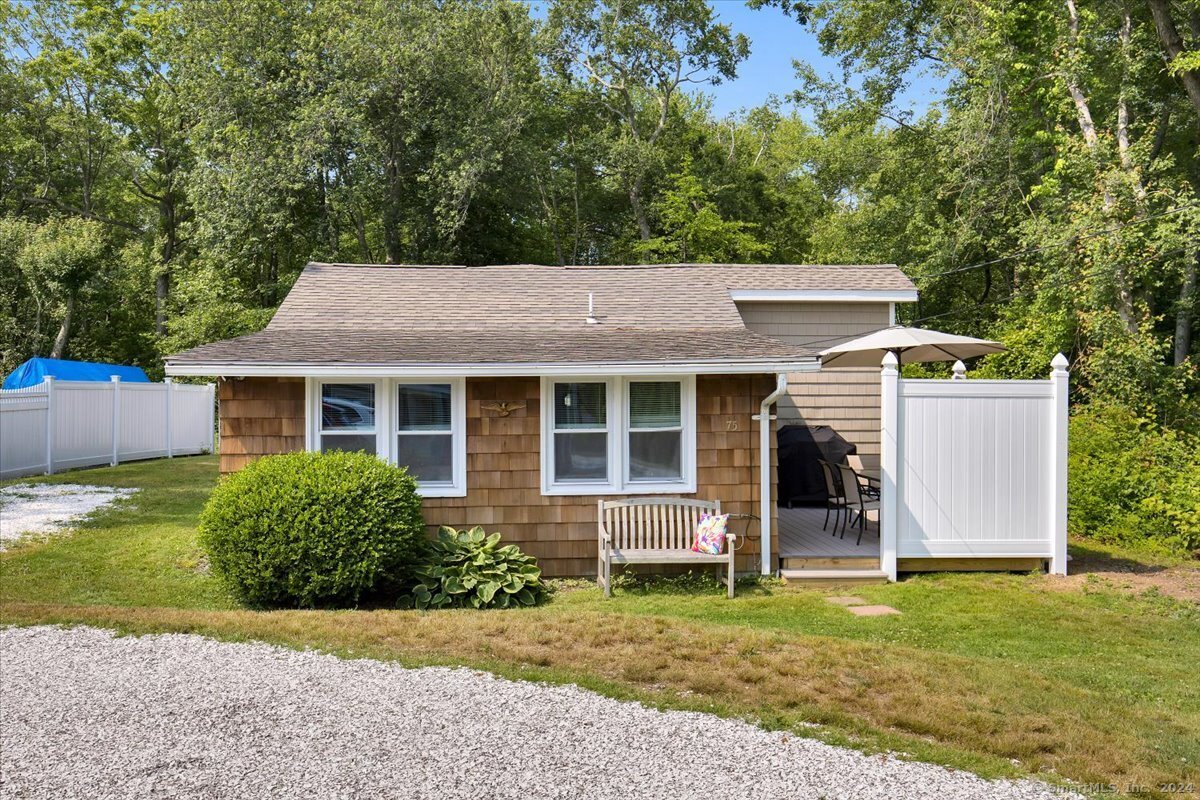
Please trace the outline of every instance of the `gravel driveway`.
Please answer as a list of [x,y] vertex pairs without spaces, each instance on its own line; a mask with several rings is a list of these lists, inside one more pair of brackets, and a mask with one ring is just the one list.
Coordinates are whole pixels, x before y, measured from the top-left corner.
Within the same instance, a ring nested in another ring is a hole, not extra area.
[[967,773],[859,753],[699,713],[661,712],[571,687],[514,682],[466,669],[406,669],[385,663],[286,650],[265,645],[221,643],[190,634],[119,638],[97,628],[0,628],[0,796],[38,798],[191,797],[382,798],[756,798],[1047,798],[1070,797],[1035,782],[988,782]]

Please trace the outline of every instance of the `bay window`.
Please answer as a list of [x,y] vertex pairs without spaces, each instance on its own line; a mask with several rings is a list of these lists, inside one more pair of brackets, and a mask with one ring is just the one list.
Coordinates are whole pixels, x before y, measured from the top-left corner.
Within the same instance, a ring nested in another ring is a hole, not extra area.
[[695,490],[695,415],[694,378],[688,376],[665,378],[595,379],[543,378],[542,492],[553,495],[624,493],[689,492]]

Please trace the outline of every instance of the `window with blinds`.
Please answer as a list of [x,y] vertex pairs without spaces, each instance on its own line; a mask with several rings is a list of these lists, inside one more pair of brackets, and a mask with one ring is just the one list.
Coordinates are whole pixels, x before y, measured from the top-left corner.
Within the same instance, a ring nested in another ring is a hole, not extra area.
[[543,412],[545,421],[542,454],[543,492],[551,495],[693,491],[696,478],[694,377],[676,378],[611,378],[591,380],[543,379]]
[[448,485],[453,482],[454,466],[452,395],[452,384],[401,384],[397,386],[395,414],[397,440],[395,458],[397,464],[408,468],[411,475],[424,485]]
[[630,482],[649,481],[682,481],[682,387],[679,381],[630,381],[628,385],[628,423],[627,474]]

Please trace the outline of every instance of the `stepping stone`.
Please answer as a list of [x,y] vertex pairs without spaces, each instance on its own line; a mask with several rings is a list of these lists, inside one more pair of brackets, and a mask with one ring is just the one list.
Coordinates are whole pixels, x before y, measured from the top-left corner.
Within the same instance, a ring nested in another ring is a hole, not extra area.
[[827,602],[837,605],[846,607],[853,606],[865,606],[868,602],[862,598],[854,596],[832,596],[825,598]]
[[863,616],[868,617],[890,615],[897,615],[901,613],[897,609],[884,605],[863,605],[847,607],[849,611],[857,616]]

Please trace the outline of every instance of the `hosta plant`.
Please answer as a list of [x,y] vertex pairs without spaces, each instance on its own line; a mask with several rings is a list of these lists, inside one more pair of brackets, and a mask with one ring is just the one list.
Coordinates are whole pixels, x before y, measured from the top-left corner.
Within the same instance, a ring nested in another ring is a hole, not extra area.
[[471,607],[475,608],[533,606],[545,598],[546,588],[541,578],[541,571],[533,557],[525,554],[515,545],[500,545],[501,536],[498,532],[488,535],[481,526],[461,531],[443,525],[430,546],[429,556],[416,568],[417,582],[410,596],[401,603],[419,608]]

